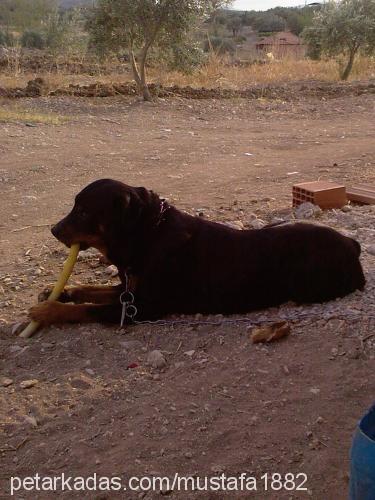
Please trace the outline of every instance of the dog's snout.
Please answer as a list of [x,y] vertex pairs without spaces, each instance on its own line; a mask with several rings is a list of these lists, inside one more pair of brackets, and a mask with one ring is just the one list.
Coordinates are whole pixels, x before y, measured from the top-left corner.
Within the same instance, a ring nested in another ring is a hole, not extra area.
[[51,231],[52,235],[56,238],[58,238],[58,227],[57,229],[58,224],[57,224],[53,226],[52,225]]
[[51,229],[51,232],[54,237],[59,240],[65,242],[66,237],[65,225],[62,220],[54,225]]

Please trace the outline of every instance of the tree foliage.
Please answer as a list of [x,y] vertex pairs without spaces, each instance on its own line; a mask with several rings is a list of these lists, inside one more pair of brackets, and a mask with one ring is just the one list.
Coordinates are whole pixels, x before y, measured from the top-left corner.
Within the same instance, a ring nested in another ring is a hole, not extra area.
[[361,51],[368,54],[373,54],[375,51],[375,0],[343,0],[338,3],[331,1],[324,6],[314,17],[312,25],[308,28],[304,30],[303,35],[310,49],[314,52],[318,51],[329,56],[344,57],[345,62],[341,70],[341,79],[346,80],[350,75],[356,55]]
[[239,33],[241,29],[242,25],[242,18],[239,16],[234,16],[230,18],[229,17],[227,24],[228,29],[232,31],[233,37],[236,37]]
[[57,5],[56,0],[0,0],[0,24],[7,29],[11,28],[20,30],[21,31],[39,29],[44,19]]
[[256,31],[269,32],[282,31],[286,29],[299,36],[303,29],[311,24],[315,11],[321,6],[306,6],[304,7],[277,7],[264,11],[253,11],[235,12],[226,10],[222,10],[217,14],[216,18],[219,23],[226,26],[230,30],[233,19],[240,19],[241,26],[252,26]]
[[98,0],[96,5],[93,9],[87,24],[91,37],[91,44],[102,54],[123,49],[128,50],[135,81],[145,100],[150,100],[151,98],[146,81],[146,60],[151,47],[176,47],[186,42],[186,36],[198,20],[227,2],[216,0]]
[[283,18],[271,12],[268,12],[263,15],[258,17],[255,22],[254,25],[257,30],[261,32],[275,32],[284,31],[286,27],[286,23]]
[[81,12],[78,8],[64,11],[54,8],[45,19],[43,29],[46,45],[51,53],[56,55],[61,52],[68,53],[73,53],[86,51],[86,40],[82,33],[84,25],[84,20]]

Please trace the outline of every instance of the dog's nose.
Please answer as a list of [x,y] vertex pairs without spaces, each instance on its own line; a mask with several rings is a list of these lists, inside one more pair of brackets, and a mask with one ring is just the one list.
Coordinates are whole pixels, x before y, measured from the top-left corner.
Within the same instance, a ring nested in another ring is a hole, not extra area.
[[58,224],[54,225],[51,229],[51,232],[54,237],[58,239],[58,225],[60,224]]

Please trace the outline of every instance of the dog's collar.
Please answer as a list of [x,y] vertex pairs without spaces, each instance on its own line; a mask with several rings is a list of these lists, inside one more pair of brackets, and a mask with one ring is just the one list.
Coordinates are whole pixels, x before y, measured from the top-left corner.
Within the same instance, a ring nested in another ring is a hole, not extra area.
[[166,200],[164,199],[162,199],[160,203],[160,209],[157,221],[156,222],[156,226],[159,226],[162,221],[163,221],[163,217],[165,213],[170,207]]

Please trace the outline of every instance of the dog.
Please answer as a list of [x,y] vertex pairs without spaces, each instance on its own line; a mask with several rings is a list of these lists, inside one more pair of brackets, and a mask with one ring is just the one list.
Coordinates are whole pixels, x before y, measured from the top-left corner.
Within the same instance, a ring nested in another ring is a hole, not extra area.
[[132,187],[112,179],[102,179],[91,183],[78,194],[72,211],[51,229],[53,236],[69,247],[78,242],[82,250],[93,247],[99,250],[118,270],[121,284],[114,286],[95,286],[67,287],[58,301],[43,301],[30,309],[31,318],[45,324],[68,322],[87,322],[120,323],[122,308],[120,297],[123,292],[131,292],[136,308],[136,320],[157,320],[171,314],[239,314],[280,305],[288,301],[299,303],[320,303],[341,297],[364,288],[365,280],[359,258],[361,250],[358,242],[330,228],[306,223],[293,223],[254,230],[239,230],[181,212],[153,192],[142,187]]

